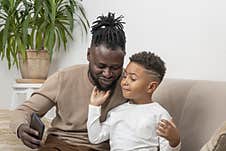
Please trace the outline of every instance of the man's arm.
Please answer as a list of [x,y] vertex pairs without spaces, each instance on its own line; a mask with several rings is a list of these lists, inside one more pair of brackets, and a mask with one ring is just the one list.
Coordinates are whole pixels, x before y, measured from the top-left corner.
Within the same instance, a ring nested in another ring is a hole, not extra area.
[[40,144],[41,140],[36,139],[31,135],[36,135],[36,131],[30,128],[30,123],[31,115],[34,111],[35,112],[40,116],[42,116],[52,108],[56,102],[54,102],[57,95],[59,85],[58,74],[58,72],[47,79],[45,83],[43,85],[37,92],[33,93],[34,94],[29,100],[25,102],[15,110],[12,113],[10,126],[12,129],[17,135],[25,145],[31,148],[37,148]]

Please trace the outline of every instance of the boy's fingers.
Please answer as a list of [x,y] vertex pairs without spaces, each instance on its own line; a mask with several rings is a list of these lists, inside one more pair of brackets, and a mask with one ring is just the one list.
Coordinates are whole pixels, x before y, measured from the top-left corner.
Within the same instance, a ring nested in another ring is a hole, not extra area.
[[110,94],[110,90],[108,90],[105,94],[106,99]]
[[173,127],[177,127],[176,126],[174,122],[172,118],[169,122],[169,124],[173,126]]
[[166,136],[166,133],[163,131],[159,129],[156,130],[157,135],[164,137]]
[[176,127],[176,126],[171,118],[171,120],[160,119],[162,120],[159,122],[162,122],[166,124],[167,125],[171,126],[172,127]]
[[92,91],[92,95],[95,96],[97,91],[97,90],[96,86],[95,86]]
[[162,128],[167,128],[169,124],[166,120],[162,120],[159,122],[159,126],[164,127]]

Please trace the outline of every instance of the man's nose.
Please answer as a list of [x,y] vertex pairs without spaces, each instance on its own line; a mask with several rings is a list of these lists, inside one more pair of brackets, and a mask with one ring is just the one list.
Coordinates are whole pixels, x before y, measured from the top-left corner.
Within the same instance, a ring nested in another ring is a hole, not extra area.
[[106,78],[111,78],[112,76],[112,72],[110,68],[105,68],[103,71],[103,76]]

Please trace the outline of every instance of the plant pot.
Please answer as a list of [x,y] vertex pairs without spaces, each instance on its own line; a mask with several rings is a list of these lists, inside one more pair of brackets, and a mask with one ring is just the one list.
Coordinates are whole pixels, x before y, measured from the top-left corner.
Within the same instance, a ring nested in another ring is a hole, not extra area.
[[23,79],[45,79],[47,78],[50,64],[50,56],[47,51],[39,51],[29,50],[27,51],[26,52],[26,58],[23,62],[22,56],[19,54],[19,64],[21,75]]

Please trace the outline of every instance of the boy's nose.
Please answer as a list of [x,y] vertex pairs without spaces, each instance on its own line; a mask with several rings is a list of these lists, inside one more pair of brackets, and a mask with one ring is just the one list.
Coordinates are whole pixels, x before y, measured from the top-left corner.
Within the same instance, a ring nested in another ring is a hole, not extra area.
[[128,86],[127,77],[126,79],[122,79],[122,85],[126,86],[127,84]]

